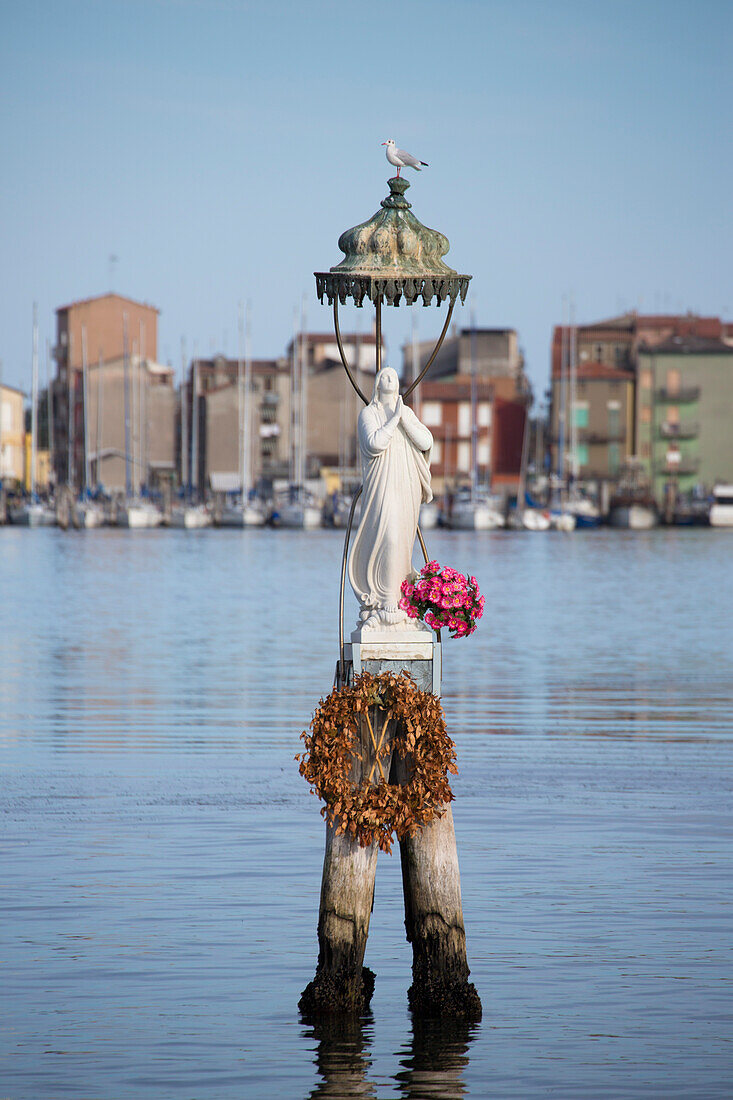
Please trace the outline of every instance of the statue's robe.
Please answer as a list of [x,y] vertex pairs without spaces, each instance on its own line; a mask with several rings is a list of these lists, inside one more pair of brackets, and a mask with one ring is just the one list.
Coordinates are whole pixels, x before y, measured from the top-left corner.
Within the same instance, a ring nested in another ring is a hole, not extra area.
[[358,439],[362,463],[363,485],[361,519],[349,562],[349,579],[364,612],[375,610],[390,615],[385,621],[398,621],[405,617],[398,610],[401,584],[412,571],[412,556],[421,503],[432,500],[429,464],[432,434],[405,405],[402,422],[389,424],[391,413],[376,399],[361,411],[358,422]]

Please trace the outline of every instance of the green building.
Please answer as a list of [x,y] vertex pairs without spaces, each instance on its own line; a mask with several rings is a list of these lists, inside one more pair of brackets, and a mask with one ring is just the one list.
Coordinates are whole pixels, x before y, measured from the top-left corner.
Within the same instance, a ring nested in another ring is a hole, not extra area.
[[733,347],[719,339],[694,335],[672,336],[656,345],[642,344],[638,350],[635,426],[636,450],[648,473],[656,499],[661,505],[672,490],[684,495],[698,485],[710,490],[716,482],[733,482]]

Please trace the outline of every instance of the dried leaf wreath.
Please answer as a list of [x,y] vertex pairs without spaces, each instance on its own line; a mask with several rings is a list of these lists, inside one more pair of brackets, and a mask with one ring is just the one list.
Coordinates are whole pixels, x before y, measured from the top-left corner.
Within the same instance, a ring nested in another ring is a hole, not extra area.
[[[381,850],[391,852],[393,831],[401,840],[442,814],[446,803],[454,800],[446,773],[457,774],[455,745],[448,735],[440,700],[430,692],[418,690],[408,673],[375,675],[364,672],[352,684],[332,691],[319,705],[310,724],[311,733],[302,733],[306,752],[297,756],[300,772],[326,805],[320,811],[330,824],[337,823],[336,833],[349,833],[365,847],[376,839]],[[405,784],[390,783],[382,761],[394,752],[405,760],[409,781]],[[370,749],[365,763],[360,751],[363,744]],[[362,777],[358,786],[354,777]]]

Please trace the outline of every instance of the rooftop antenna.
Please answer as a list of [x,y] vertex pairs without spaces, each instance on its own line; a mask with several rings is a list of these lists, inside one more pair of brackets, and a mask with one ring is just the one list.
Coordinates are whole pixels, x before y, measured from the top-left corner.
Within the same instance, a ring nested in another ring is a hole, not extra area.
[[114,288],[114,283],[115,269],[118,262],[118,256],[114,254],[110,254],[108,258],[109,276],[109,282],[110,292],[113,292]]

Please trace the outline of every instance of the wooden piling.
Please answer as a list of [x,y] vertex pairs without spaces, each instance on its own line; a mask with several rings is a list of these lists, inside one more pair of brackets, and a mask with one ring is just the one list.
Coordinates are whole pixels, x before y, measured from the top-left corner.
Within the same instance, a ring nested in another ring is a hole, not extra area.
[[[400,842],[406,937],[413,950],[413,983],[407,993],[410,1009],[424,1016],[476,1021],[482,1018],[482,1006],[474,985],[468,980],[470,973],[467,960],[465,928],[463,918],[459,866],[452,810],[449,803],[441,816]],[[391,781],[407,783],[409,761],[394,757]]]
[[[343,1012],[363,1014],[369,1006],[374,987],[374,974],[363,963],[373,905],[378,847],[376,842],[362,848],[357,840],[347,833],[336,834],[336,823],[326,826],[326,843],[323,867],[318,926],[319,953],[315,976],[303,992],[299,1004],[300,1011],[307,1017]],[[367,725],[362,722],[360,751],[354,757],[351,779],[356,786],[369,775],[375,759]],[[390,760],[388,756],[383,765],[389,774]]]

